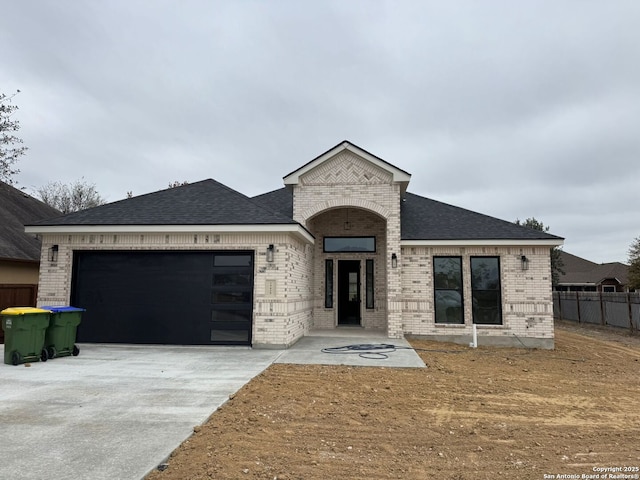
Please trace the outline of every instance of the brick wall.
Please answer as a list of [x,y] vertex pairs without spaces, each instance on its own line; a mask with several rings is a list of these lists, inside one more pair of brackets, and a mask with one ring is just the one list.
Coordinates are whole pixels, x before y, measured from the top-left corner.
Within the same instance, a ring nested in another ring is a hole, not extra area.
[[[398,269],[391,269],[391,252],[400,255],[400,186],[394,183],[390,173],[348,151],[343,151],[300,177],[299,183],[294,186],[294,219],[311,230],[316,238],[313,275],[314,311],[314,326],[318,328],[333,328],[337,322],[337,309],[324,309],[324,259],[334,258],[334,275],[337,275],[337,260],[341,258],[361,260],[362,280],[361,298],[364,302],[364,258],[374,258],[375,272],[375,310],[362,309],[363,327],[386,330],[391,337],[402,336],[401,283]],[[375,255],[359,254],[324,254],[322,248],[322,236],[362,236],[376,235],[377,250]],[[344,225],[348,220],[350,229],[345,229]]]
[[[362,324],[364,328],[386,331],[387,298],[386,293],[386,224],[385,220],[370,212],[353,208],[343,208],[323,213],[310,220],[309,225],[311,232],[316,238],[313,255],[313,271],[316,272],[313,290],[314,327],[322,329],[333,328],[337,325],[338,304],[337,300],[338,270],[338,261],[343,260],[360,260],[361,289],[360,287]],[[323,253],[323,236],[376,236],[376,253]],[[374,259],[374,309],[367,309],[365,302],[366,297],[365,264],[366,259]],[[333,279],[334,291],[334,304],[332,308],[325,308],[325,259],[332,259],[334,263]],[[347,221],[349,230],[344,228]]]
[[[306,260],[311,253],[311,246],[289,234],[219,234],[215,233],[181,234],[106,234],[43,235],[40,274],[40,285],[38,293],[38,305],[69,305],[71,292],[73,251],[86,250],[199,250],[207,251],[228,250],[251,250],[255,252],[254,287],[253,345],[276,346],[290,345],[307,332],[312,322],[311,267]],[[57,262],[53,263],[48,260],[48,249],[55,244],[59,246]],[[269,243],[275,246],[274,263],[266,262],[266,250]],[[275,293],[266,291],[267,281],[275,287]]]
[[[521,346],[520,340],[528,346],[553,347],[553,307],[552,303],[549,247],[414,247],[404,246],[402,252],[403,329],[406,334],[440,338],[460,336],[464,344],[470,337],[472,329],[472,316],[470,256],[496,256],[500,258],[503,325],[477,325],[478,335],[485,338],[488,343]],[[462,256],[463,280],[464,325],[435,324],[433,273],[433,256]],[[528,270],[522,271],[520,256],[525,255],[530,259]]]

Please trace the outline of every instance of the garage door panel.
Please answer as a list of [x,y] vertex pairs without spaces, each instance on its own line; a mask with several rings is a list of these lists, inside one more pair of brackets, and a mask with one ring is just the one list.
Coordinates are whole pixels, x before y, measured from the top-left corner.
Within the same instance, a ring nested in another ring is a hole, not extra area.
[[[173,252],[76,252],[74,257],[73,304],[88,309],[78,330],[78,341],[86,342],[189,344],[251,344],[253,293],[253,253],[199,252]],[[212,312],[229,310],[230,306],[235,313],[232,322],[230,317],[218,318]],[[222,335],[226,329],[231,333]]]

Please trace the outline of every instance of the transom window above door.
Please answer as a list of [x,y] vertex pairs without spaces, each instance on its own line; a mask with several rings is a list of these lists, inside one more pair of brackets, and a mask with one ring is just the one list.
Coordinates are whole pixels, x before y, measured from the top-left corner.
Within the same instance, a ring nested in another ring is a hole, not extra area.
[[376,244],[375,237],[371,236],[372,237],[324,237],[324,243],[323,245],[325,253],[342,253],[365,252],[370,252],[375,253],[376,249]]

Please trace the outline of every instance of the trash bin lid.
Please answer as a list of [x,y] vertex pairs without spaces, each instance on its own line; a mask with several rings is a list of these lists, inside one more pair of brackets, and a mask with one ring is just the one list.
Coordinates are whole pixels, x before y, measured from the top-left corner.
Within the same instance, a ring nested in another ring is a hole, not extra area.
[[41,313],[50,313],[50,311],[45,309],[30,307],[11,307],[1,311],[0,314],[5,315],[21,315]]
[[85,309],[71,306],[43,306],[42,309],[47,310],[53,313],[74,312],[82,312],[86,311]]

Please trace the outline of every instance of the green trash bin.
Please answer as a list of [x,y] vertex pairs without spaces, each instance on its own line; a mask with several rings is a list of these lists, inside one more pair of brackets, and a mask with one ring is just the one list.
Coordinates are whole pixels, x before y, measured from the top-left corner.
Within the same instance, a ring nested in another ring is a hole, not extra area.
[[72,355],[76,357],[79,353],[79,349],[75,344],[77,328],[81,321],[82,314],[86,309],[69,306],[43,306],[42,308],[51,312],[49,324],[45,334],[44,347],[47,352],[48,358],[53,358]]
[[1,311],[0,316],[3,330],[5,334],[5,341],[4,364],[15,365],[30,362],[48,360],[48,354],[44,347],[45,333],[49,323],[50,311],[31,307],[13,307]]

